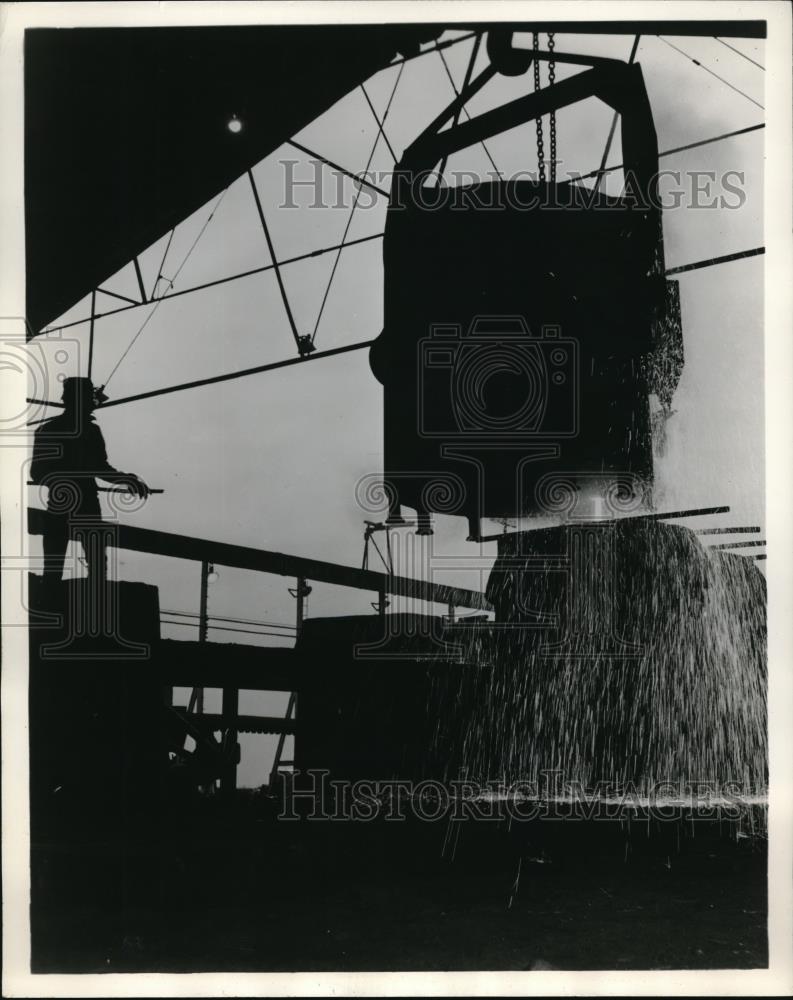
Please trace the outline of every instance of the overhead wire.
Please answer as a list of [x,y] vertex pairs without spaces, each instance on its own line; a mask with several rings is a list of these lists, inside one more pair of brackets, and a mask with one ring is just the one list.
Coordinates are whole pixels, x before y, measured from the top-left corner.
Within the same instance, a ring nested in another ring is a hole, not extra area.
[[[477,33],[476,39],[473,47],[463,86],[463,92],[469,84],[481,40],[481,33]],[[438,49],[438,54],[442,62],[456,98],[460,97],[460,92],[458,91],[449,67],[442,51]],[[500,177],[500,172],[485,142],[481,139],[480,144],[496,174]],[[460,110],[470,121],[471,115],[463,105],[456,114],[454,124],[458,122]],[[445,157],[439,171],[440,175],[444,172],[447,158]]]
[[431,54],[454,46],[476,36],[477,31],[472,31],[467,34],[439,43],[424,50],[410,55],[394,59],[387,65],[392,66],[403,64],[414,59],[423,57]]
[[[482,35],[480,31],[475,37],[468,63],[462,87],[462,92],[466,91],[469,85],[480,47]],[[441,52],[439,52],[456,98],[459,99],[458,93],[447,64]],[[442,178],[445,171],[449,155],[445,153],[439,167],[438,174]],[[464,110],[461,104],[455,111],[451,126],[453,129],[458,124],[460,113]],[[483,148],[488,156],[487,150],[483,142]],[[466,111],[466,117],[470,119],[470,114]]]
[[[172,292],[161,297],[162,301],[189,294],[267,271],[273,269],[273,264],[268,264],[242,272]],[[757,131],[765,128],[765,122],[662,151],[658,154],[660,158]],[[281,267],[327,253],[372,240],[382,238],[383,232],[322,248],[279,261]],[[127,306],[95,314],[96,320],[113,316],[146,305],[152,305],[151,301],[147,303],[135,302]],[[42,330],[38,335],[45,336],[53,332],[85,324],[90,319],[87,317],[54,327]],[[574,178],[578,181],[596,177],[601,172],[599,168]],[[607,173],[620,169],[625,165],[620,163],[606,168],[602,172]]]
[[[160,280],[163,278],[163,270],[167,256],[169,251],[176,227],[173,227],[170,232],[158,271],[157,276],[152,289],[151,296],[152,300],[155,297]],[[172,287],[173,281],[168,281],[169,287]]]
[[[177,386],[169,387],[112,401],[109,405],[116,405],[163,394],[240,377],[249,374],[276,369],[291,363],[293,359],[283,362],[276,362],[237,372],[194,381]],[[337,254],[328,284],[325,291],[312,338],[313,343],[340,257],[341,251],[352,244],[382,237],[382,232],[347,243],[346,239],[358,200],[359,190],[348,219],[343,238],[339,244],[280,262],[281,265],[335,250]],[[266,266],[201,285],[164,295],[154,301],[154,307],[112,370],[105,383],[108,383],[138,338],[160,304],[167,299],[233,280],[268,269],[273,265]],[[694,270],[733,260],[749,257],[764,253],[764,247],[749,250],[710,259],[670,269],[665,273],[676,274]],[[764,123],[756,125],[661,152],[658,157],[665,156],[764,128]],[[374,117],[378,124],[379,131],[367,163],[366,171],[369,167],[382,131],[382,126],[390,110],[406,59],[390,64],[401,66],[381,123],[373,109]],[[172,286],[178,277],[207,227],[214,216],[228,189],[225,189],[221,194],[216,204],[190,248],[170,284]],[[762,108],[760,104],[686,53],[659,35],[659,39],[739,93]],[[438,51],[456,94],[457,91],[445,60],[439,49],[464,41],[468,38],[478,38],[478,32],[472,32],[471,34],[426,51],[422,55]],[[325,352],[314,356],[318,358],[370,346],[371,340],[360,343]],[[95,319],[125,311],[129,308],[134,308],[145,303],[139,303],[101,314],[96,314]],[[173,229],[168,240],[155,287],[162,276],[161,271],[173,238]],[[594,176],[620,168],[619,166],[607,168],[602,167],[579,178]],[[74,326],[86,321],[80,319],[65,326]],[[637,36],[631,58],[635,56]],[[373,107],[366,94],[368,104]],[[735,50],[740,56],[744,54]]]
[[[761,123],[736,130],[716,136],[659,152],[657,157],[660,159],[671,155],[756,131],[765,129],[765,123]],[[624,162],[599,170],[594,170],[579,176],[574,176],[571,180],[578,181],[595,177],[600,173],[608,173],[624,168]]]
[[734,91],[747,99],[758,107],[764,110],[764,106],[759,102],[699,61],[660,35],[656,35],[658,39],[682,55],[695,65],[701,68]]
[[[158,301],[165,301],[254,275],[272,270],[275,266],[271,263],[184,289],[175,291],[161,297]],[[294,263],[369,241],[383,237],[382,232],[336,244],[280,260],[278,265],[282,267]],[[43,330],[35,336],[45,336],[55,332],[59,333],[64,329],[81,325],[89,321],[89,317]],[[139,308],[144,305],[152,305],[151,301],[145,304],[139,302],[123,307],[96,314],[95,319],[105,318],[123,313],[133,308]]]
[[[208,621],[220,621],[235,624],[245,624],[271,628],[279,628],[295,630],[296,626],[291,624],[238,618],[214,615],[207,615]],[[160,613],[179,617],[183,617],[197,619],[202,616],[196,612],[188,612],[163,608]]]
[[358,183],[370,189],[387,198],[390,196],[388,191],[375,185],[362,176],[341,166],[328,158],[319,154],[298,142],[294,139],[289,139],[288,144],[316,160],[328,166]]
[[[164,301],[264,272],[273,269],[272,263],[262,266],[165,294],[155,301]],[[757,124],[659,152],[659,159],[682,152],[764,129],[765,123]],[[294,256],[278,261],[281,267],[371,240],[382,238],[383,233],[377,233]],[[133,309],[152,304],[153,299],[146,303],[134,302],[129,305],[95,314],[96,320],[120,314]],[[90,317],[80,319],[41,330],[36,336],[45,336],[54,332],[82,325],[89,321]],[[620,163],[609,167],[595,169],[571,179],[579,181],[595,177],[600,173],[609,173],[622,168],[624,164]]]
[[[351,211],[348,217],[340,245],[337,252],[319,309],[310,343],[314,343],[329,294],[345,244],[359,200],[361,191],[360,187],[356,192]],[[363,172],[364,176],[368,172],[381,136],[384,135],[383,127],[390,111],[404,68],[404,62],[400,67],[386,107],[381,122],[372,108],[373,113],[378,126],[378,133],[376,137]],[[370,109],[372,106],[369,102]]]
[[740,50],[728,43],[718,36],[713,36],[715,40],[740,56],[760,69],[765,72],[765,67]]
[[365,84],[362,83],[360,88],[365,98],[379,129],[379,133],[382,137],[386,145],[393,160],[397,162],[397,156],[393,149],[384,129],[384,123],[380,121],[379,117],[366,90]]
[[[103,403],[100,409],[208,385],[274,370],[292,365],[370,347],[375,341],[369,340],[339,347],[316,353],[307,358],[291,358],[217,376],[213,376],[177,385],[149,391]],[[665,271],[665,276],[671,276],[760,255],[765,253],[765,247],[758,247],[671,268]],[[30,426],[43,422],[46,418],[29,422]],[[48,405],[47,401],[35,400],[42,405]]]
[[[230,626],[216,625],[208,625],[208,628],[213,630],[264,636],[272,636],[286,639],[294,637],[293,634],[261,629],[247,629]],[[165,625],[179,626],[196,628],[197,623],[190,621],[181,621],[162,618],[161,623]]]
[[[164,299],[164,297],[156,299],[153,308],[140,327],[105,380],[104,385],[106,387],[156,312]],[[227,187],[221,194],[188,251],[172,280],[171,285],[175,283],[198,243],[214,216],[228,190]]]
[[[368,340],[319,352],[307,358],[290,358],[242,370],[204,378],[111,400],[101,405],[100,409],[156,397],[177,392],[227,381],[275,370],[297,364],[371,347],[374,341]],[[664,272],[668,276],[679,274],[763,254],[765,250],[764,246],[752,249],[668,269]],[[41,405],[60,405],[46,400],[28,398],[28,403],[35,403]],[[28,421],[28,426],[44,423],[49,417]]]

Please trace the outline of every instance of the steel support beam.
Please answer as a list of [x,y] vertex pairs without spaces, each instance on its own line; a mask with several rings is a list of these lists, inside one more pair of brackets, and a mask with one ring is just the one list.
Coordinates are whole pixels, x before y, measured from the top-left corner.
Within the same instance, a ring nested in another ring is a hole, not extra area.
[[585,20],[502,22],[491,24],[476,22],[460,23],[454,26],[462,30],[486,31],[493,27],[511,30],[518,33],[535,32],[545,33],[550,32],[562,34],[631,35],[635,34],[681,36],[746,38],[763,39],[767,38],[767,21],[759,19],[747,20],[626,20],[583,21]]
[[[295,578],[302,577],[307,580],[378,593],[382,590],[391,595],[409,597],[427,602],[483,610],[492,610],[492,606],[481,592],[419,580],[313,559],[137,527],[126,524],[116,524],[110,544],[117,548],[195,561],[205,560],[214,564]],[[30,508],[28,512],[28,526],[30,534],[41,534],[52,515],[42,509]]]
[[302,357],[291,358],[258,366],[240,371],[223,374],[146,392],[109,401],[97,409],[156,397],[180,391],[232,380],[307,362],[316,360],[370,347],[374,341],[365,341],[323,351],[319,351],[307,357]]
[[89,346],[87,366],[87,375],[89,379],[92,378],[93,355],[94,345],[94,339],[96,312],[96,290],[92,290],[91,297],[91,310],[89,332]]
[[300,337],[290,305],[280,270],[279,264],[271,238],[261,203],[256,183],[251,168],[247,172],[260,221],[265,238],[288,321],[296,344],[300,349]]
[[750,541],[729,543],[722,543],[711,546],[712,548],[721,550],[754,547],[761,547],[766,545],[766,540],[754,540]]
[[227,686],[222,689],[222,714],[219,720],[223,735],[223,743],[226,759],[223,776],[221,780],[221,792],[226,796],[231,796],[236,789],[237,767],[239,711],[239,688]]
[[759,247],[748,250],[734,253],[672,268],[665,272],[667,276],[690,272],[699,269],[764,254],[765,252],[765,247]]
[[146,293],[141,270],[138,257],[134,256],[133,262],[137,280],[138,282],[141,299],[141,304],[148,304],[148,301]]
[[[707,508],[699,508],[666,512],[652,512],[635,515],[629,515],[619,518],[613,518],[593,519],[587,522],[571,521],[571,525],[591,524],[595,526],[641,520],[662,520],[686,518],[690,517],[726,513],[730,511],[730,506],[718,506]],[[497,541],[511,535],[518,534],[527,534],[534,530],[545,530],[541,528],[524,531],[506,532],[479,537],[478,541],[483,542]]]

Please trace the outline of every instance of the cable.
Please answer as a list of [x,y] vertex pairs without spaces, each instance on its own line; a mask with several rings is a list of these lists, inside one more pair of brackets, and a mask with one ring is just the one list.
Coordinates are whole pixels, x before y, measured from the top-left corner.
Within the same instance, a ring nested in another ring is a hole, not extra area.
[[389,192],[383,188],[378,187],[363,177],[348,170],[336,163],[304,146],[293,139],[289,139],[288,144],[301,151],[316,160],[343,174],[359,184],[363,185],[387,198],[389,197]]
[[709,144],[756,131],[765,128],[765,123],[761,123],[756,125],[750,126],[714,137],[707,139],[698,141],[664,151],[659,154],[659,158],[700,147]]
[[[273,268],[272,263],[233,275],[217,279],[161,296],[162,300],[175,298],[264,272]],[[720,135],[662,151],[657,155],[661,158],[763,129],[766,123],[761,123],[733,131]],[[385,234],[379,233],[340,244],[330,246],[279,261],[281,267],[317,256],[381,237]],[[89,316],[60,326],[42,330],[35,336],[44,336],[89,322]],[[96,320],[116,315],[133,309],[142,307],[144,303],[136,302],[130,305],[96,314]],[[572,179],[578,181],[598,176],[601,171],[597,169]],[[602,172],[607,173],[623,168],[624,163],[605,168]]]
[[[375,342],[370,340],[327,350],[307,358],[292,358],[251,368],[183,383],[108,401],[97,409],[101,409],[194,388],[231,380],[281,368],[369,347]],[[756,256],[765,254],[765,246],[751,249],[667,269],[665,275],[670,276]],[[27,427],[46,422],[47,418],[42,418],[28,422]],[[41,405],[51,405],[48,401],[36,400]]]
[[[243,619],[213,615],[207,615],[208,621],[220,621],[235,624],[243,624],[254,625],[269,628],[280,628],[293,630],[297,627],[289,624],[275,623],[267,621]],[[163,608],[160,613],[175,616],[196,619],[201,617],[199,613],[195,612],[187,612]]]
[[[228,278],[220,279],[216,282],[209,282],[195,288],[182,290],[171,295],[166,295],[158,299],[154,303],[154,307],[143,323],[110,373],[105,383],[108,384],[136,341],[139,337],[154,314],[159,305],[164,299],[187,293],[235,279],[268,268],[262,268],[240,275],[232,276]],[[312,343],[314,341],[327,299],[332,282],[336,271],[342,250],[348,245],[345,241],[348,232],[352,221],[353,214],[357,205],[357,196],[347,223],[343,240],[338,246],[322,251],[315,251],[310,254],[302,255],[298,258],[292,258],[295,260],[301,259],[322,252],[328,252],[335,249],[337,253],[329,281],[322,302],[312,338]],[[188,388],[216,381],[222,381],[258,371],[263,371],[268,370],[272,367],[281,367],[281,363],[276,363],[271,366],[262,366],[257,369],[249,369],[244,372],[232,373],[218,378],[202,380],[176,387],[167,387],[163,390],[157,390],[151,393],[145,393],[117,402],[125,402],[147,397],[159,395],[165,392],[170,392],[177,391],[182,388]],[[674,274],[709,266],[727,261],[755,255],[764,252],[764,248],[755,248],[755,249],[736,254],[732,254],[719,258],[714,258],[710,260],[682,266],[682,267],[670,269],[666,274]],[[761,108],[764,107],[746,94],[728,82],[682,50],[658,34],[657,37],[667,45],[675,50],[695,64],[699,66],[728,86]],[[188,261],[198,242],[208,226],[215,214],[226,193],[227,189],[221,193],[217,202],[198,235],[191,246],[170,284],[172,286]],[[669,155],[673,153],[718,141],[722,139],[752,131],[765,127],[761,124],[744,129],[729,133],[696,143],[692,143],[674,150],[669,150],[658,155]],[[441,49],[465,40],[468,38],[477,38],[477,32],[473,32],[463,38],[455,39],[442,45],[429,50],[425,53],[419,53],[422,55],[429,54],[433,51],[438,51],[456,94],[457,92],[447,64],[440,50]],[[407,59],[403,59],[390,65],[400,65],[400,70],[394,85],[383,119],[384,123],[390,110],[401,75],[402,70]],[[126,310],[124,308],[135,308],[138,304],[116,310],[112,310],[102,314],[97,314],[96,319],[100,318],[100,316],[109,316]],[[163,259],[163,264],[167,255],[173,235],[173,229],[170,234]],[[369,342],[358,345],[352,345],[341,350],[352,350],[367,346]],[[367,164],[367,170],[374,154],[379,137],[379,133]],[[83,319],[66,325],[67,326],[78,325],[85,322]],[[594,170],[591,174],[583,176],[593,176],[602,172]],[[366,237],[366,239],[371,239],[378,238],[383,234],[377,234],[372,237]],[[380,133],[382,133],[382,123],[378,122],[380,129]],[[619,169],[616,166],[607,170]],[[759,68],[764,69],[760,64],[756,64]],[[736,49],[736,53],[743,55]],[[36,423],[41,421],[34,421],[30,423]],[[723,41],[715,37],[717,41]],[[289,263],[285,261],[280,264]],[[158,275],[158,282],[161,275]],[[491,157],[492,164],[495,167]]]
[[758,107],[764,110],[764,106],[744,92],[691,56],[658,34],[657,38],[676,51],[681,54],[695,65],[698,66],[723,83],[731,89],[747,99]]
[[[361,191],[360,187],[356,193],[352,208],[345,227],[340,246],[337,252],[316,320],[314,329],[311,338],[311,343],[314,343],[320,323],[341,255],[358,203]],[[390,111],[394,97],[404,69],[404,63],[401,63],[381,124],[378,121],[379,131],[371,150],[364,172],[364,176],[368,171],[382,133],[384,137],[383,127]]]
[[362,91],[378,127],[379,132],[386,144],[390,154],[395,163],[398,159],[392,147],[384,130],[383,124],[380,120],[367,92],[363,82],[360,86],[361,91]]
[[[222,631],[233,632],[263,636],[270,636],[282,638],[293,638],[293,636],[288,635],[278,632],[265,631],[236,628],[228,626],[219,626],[210,625],[208,628]],[[165,619],[161,619],[161,624],[194,628],[196,624],[192,622],[176,621]]]
[[[482,37],[481,33],[477,33],[473,43],[471,52],[462,87],[462,92],[466,91],[469,85],[480,47]],[[446,72],[449,77],[456,99],[460,96],[458,93],[447,64],[441,53],[439,53],[442,59]],[[438,173],[441,178],[445,172],[448,159],[448,154],[444,154],[439,167]],[[455,112],[452,122],[451,127],[455,128],[459,121],[460,114],[463,108],[461,104]],[[483,142],[483,147],[487,155],[487,150]],[[470,119],[470,115],[466,112],[466,116]]]
[[[765,122],[734,131],[659,152],[658,157],[660,159],[681,152],[697,148],[734,137],[760,130],[765,128]],[[579,181],[597,176],[600,173],[612,172],[623,168],[625,164],[621,163],[601,170],[593,170],[580,176],[573,177],[572,181]]]
[[[273,265],[269,264],[233,275],[217,279],[161,296],[157,301],[175,298],[274,269]],[[765,122],[709,138],[659,152],[659,159],[664,157],[756,131],[765,129]],[[380,233],[339,244],[330,246],[279,261],[280,268],[284,266],[371,240],[380,238],[385,234]],[[129,305],[95,314],[95,320],[110,317],[133,309],[152,304],[151,300],[147,303],[136,302]],[[62,324],[58,327],[46,328],[38,332],[35,336],[44,336],[89,322],[90,317]],[[623,163],[602,169],[596,169],[582,175],[573,177],[573,181],[579,181],[595,177],[600,173],[608,173],[623,168]],[[290,140],[291,146],[297,144]],[[319,154],[311,153],[319,158]]]
[[[481,35],[477,35],[477,39],[474,45],[470,61],[463,86],[463,90],[468,85],[478,51]],[[442,51],[438,50],[438,54],[442,61],[456,98],[460,97],[452,75]],[[500,177],[500,173],[484,141],[480,143],[496,174]],[[468,120],[472,118],[464,106],[459,109],[463,112]],[[445,157],[441,170],[438,172],[442,174],[446,164],[446,159]]]
[[[165,301],[254,275],[273,270],[273,264],[268,264],[239,273],[210,281],[161,296],[157,301]],[[369,241],[382,238],[385,234],[381,232],[367,236],[354,239],[344,243],[321,248],[279,261],[279,268],[294,263]],[[43,330],[35,336],[44,336],[89,322],[90,316],[61,326]],[[127,311],[134,308],[140,308],[144,303],[137,302],[131,305],[96,314],[95,319],[110,317]],[[145,305],[153,304],[151,301]]]
[[[154,298],[160,281],[163,276],[162,272],[171,244],[176,227],[173,227],[170,232],[166,246],[161,261],[158,271],[157,277],[153,286],[150,298]],[[169,281],[169,289],[173,283]]]
[[403,64],[414,59],[419,58],[464,42],[476,36],[479,33],[475,31],[469,33],[436,45],[423,51],[420,51],[415,54],[396,59],[387,65],[392,66]]
[[764,66],[736,48],[717,36],[713,36],[715,40],[734,52],[760,69],[765,72],[765,68]]
[[[153,308],[105,380],[104,387],[108,385],[119,367],[165,298],[158,298],[155,303]],[[227,187],[222,193],[187,253],[170,284],[173,285],[189,259],[196,246],[218,209],[228,189]]]

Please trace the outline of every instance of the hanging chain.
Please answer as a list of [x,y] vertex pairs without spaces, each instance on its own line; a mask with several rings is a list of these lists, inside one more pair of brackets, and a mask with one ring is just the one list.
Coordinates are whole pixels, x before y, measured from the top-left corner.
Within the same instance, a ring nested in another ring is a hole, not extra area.
[[[556,115],[555,111],[551,111],[549,118],[550,132],[550,180],[551,184],[556,184],[556,168],[557,164],[556,147]],[[555,61],[553,57],[555,46],[554,33],[548,33],[548,49],[551,56],[548,67],[549,75],[549,84],[552,88],[555,82]]]
[[[545,169],[544,146],[542,117],[536,118],[537,154],[539,179],[541,183],[545,183],[546,177]],[[540,75],[540,61],[536,58],[536,54],[539,50],[539,33],[533,32],[533,48],[535,55],[533,62],[534,78],[534,88],[535,92],[540,90],[541,86]]]

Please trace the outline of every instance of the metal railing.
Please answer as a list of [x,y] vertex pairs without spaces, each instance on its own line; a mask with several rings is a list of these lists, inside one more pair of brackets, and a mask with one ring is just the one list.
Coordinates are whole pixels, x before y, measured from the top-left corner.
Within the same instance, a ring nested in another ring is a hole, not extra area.
[[[380,615],[386,615],[387,595],[405,597],[446,606],[451,621],[459,607],[485,611],[493,608],[482,593],[381,572],[259,549],[104,521],[101,527],[107,546],[201,563],[200,608],[198,613],[163,609],[164,624],[198,627],[198,648],[207,644],[210,630],[276,635],[280,637],[299,637],[304,622],[306,598],[311,591],[310,581],[372,592],[378,596],[377,608]],[[296,585],[289,591],[298,603],[294,626],[245,619],[208,615],[208,589],[215,566],[241,569],[292,578]],[[292,690],[286,715],[283,719],[241,717],[238,708],[239,687],[223,685],[221,713],[217,716],[204,714],[204,688],[194,683],[188,704],[181,712],[187,725],[223,729],[225,746],[236,745],[238,731],[279,733],[279,741],[271,773],[271,782],[281,767],[292,765],[283,759],[286,736],[295,732],[297,705],[296,691]],[[43,535],[54,515],[44,510],[28,508],[28,529],[31,534]],[[233,789],[236,784],[236,761],[229,756],[222,787]]]
[[[208,588],[209,566],[223,566],[294,578],[299,593],[311,582],[328,584],[372,592],[382,599],[387,595],[411,598],[429,603],[480,610],[492,610],[492,606],[481,592],[340,564],[281,553],[122,524],[107,522],[102,527],[107,530],[108,544],[116,548],[199,562],[202,566],[202,618],[207,618],[204,597]],[[41,509],[28,508],[28,529],[31,534],[42,534],[53,515]],[[381,600],[381,613],[385,613],[385,601]],[[299,609],[297,627],[303,623]]]

